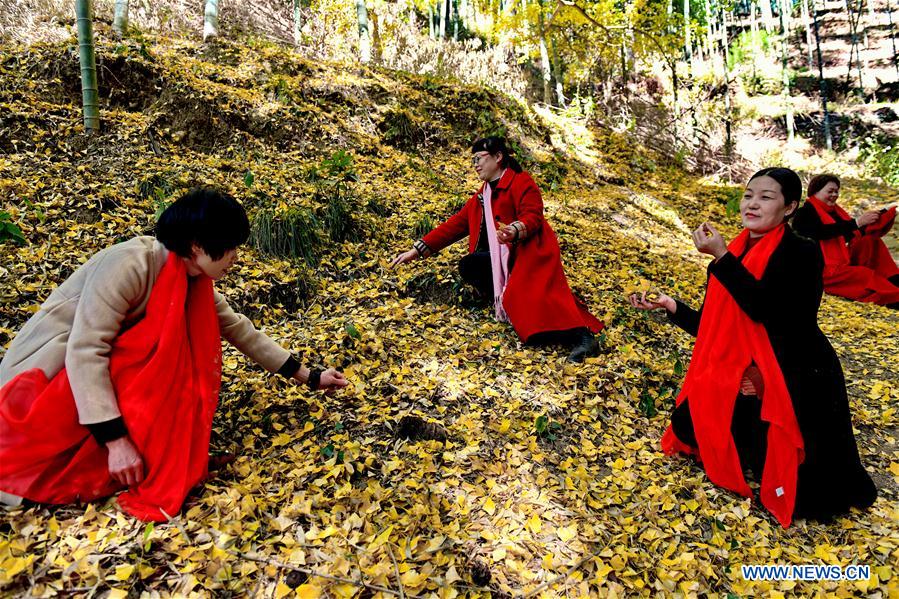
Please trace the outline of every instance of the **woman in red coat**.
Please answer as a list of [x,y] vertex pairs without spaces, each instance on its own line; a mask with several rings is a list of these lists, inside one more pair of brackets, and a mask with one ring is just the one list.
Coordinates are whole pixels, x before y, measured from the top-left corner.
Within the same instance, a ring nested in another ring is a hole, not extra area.
[[468,236],[469,253],[461,259],[459,266],[461,277],[476,289],[482,297],[492,300],[498,321],[510,322],[521,339],[531,345],[558,343],[572,346],[569,361],[580,362],[599,348],[595,336],[604,326],[572,292],[563,271],[559,245],[555,234],[544,217],[542,197],[536,184],[510,154],[502,137],[487,137],[473,143],[473,165],[483,185],[456,214],[414,244],[412,249],[393,258],[392,266],[427,257]]
[[891,229],[895,220],[896,208],[865,212],[854,219],[837,204],[840,188],[840,181],[835,175],[824,174],[813,177],[809,183],[807,201],[797,212],[794,224],[797,233],[819,242],[825,259],[824,288],[827,293],[859,301],[875,303],[893,308],[899,308],[899,268],[882,239],[883,235]]

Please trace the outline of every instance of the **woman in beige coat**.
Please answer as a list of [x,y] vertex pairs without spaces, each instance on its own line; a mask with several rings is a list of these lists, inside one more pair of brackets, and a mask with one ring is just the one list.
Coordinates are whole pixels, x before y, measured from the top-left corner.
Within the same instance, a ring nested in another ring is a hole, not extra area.
[[[232,197],[211,189],[194,189],[183,196],[163,213],[156,228],[156,238],[140,237],[112,246],[93,256],[56,289],[15,337],[0,364],[0,493],[6,503],[15,503],[21,496],[34,501],[62,502],[62,498],[90,499],[102,492],[139,487],[154,465],[148,464],[130,429],[145,426],[123,417],[120,393],[136,393],[132,376],[144,376],[146,388],[155,389],[173,370],[173,361],[182,358],[177,347],[198,348],[202,309],[189,310],[195,293],[218,327],[211,339],[221,336],[262,367],[320,390],[346,386],[344,375],[332,369],[321,371],[302,366],[291,354],[254,327],[248,318],[233,311],[223,296],[212,289],[211,281],[220,279],[237,260],[237,248],[249,238],[249,223],[244,209]],[[38,393],[42,393],[53,417],[71,406],[73,419],[69,443],[16,466],[14,456],[30,452],[30,420],[40,419]],[[220,377],[220,342],[215,342],[203,372],[195,372],[198,361],[187,359],[181,364],[186,370],[160,401],[170,401],[173,394],[181,393],[189,404],[206,388],[213,409],[218,396],[218,380],[204,386],[204,377],[211,372]],[[95,446],[104,455],[106,472],[88,489],[53,490],[49,480],[70,481],[81,475],[71,469],[80,463],[74,456]],[[172,312],[173,299],[157,297],[159,322],[180,323],[181,335],[176,341],[166,341],[168,333],[152,330],[157,325],[144,322],[151,330],[129,333],[149,317],[156,286],[165,277],[166,285],[182,303]],[[116,388],[116,360],[125,363],[129,358],[115,358],[118,345],[121,353],[135,356],[134,347],[143,347],[139,365],[119,366],[123,389]],[[165,362],[164,369],[151,376],[149,368],[154,356]],[[186,436],[197,436],[197,428],[177,434],[168,446]],[[207,432],[201,472],[205,476],[209,442]],[[193,407],[179,402],[177,410],[188,414]],[[51,393],[47,386],[55,384],[58,390]],[[38,380],[38,392],[32,389],[34,380]],[[181,426],[182,416],[172,427]],[[143,368],[144,375],[133,374]]]

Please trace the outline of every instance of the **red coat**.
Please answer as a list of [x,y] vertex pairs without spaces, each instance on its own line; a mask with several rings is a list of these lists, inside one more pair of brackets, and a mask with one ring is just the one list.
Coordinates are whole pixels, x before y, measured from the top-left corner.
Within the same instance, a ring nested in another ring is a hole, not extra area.
[[[526,239],[510,246],[510,261],[515,260],[503,297],[503,307],[519,337],[526,342],[535,333],[586,327],[597,334],[605,325],[591,314],[584,303],[574,296],[564,275],[558,241],[554,232],[543,216],[543,204],[540,190],[527,172],[517,173],[508,168],[499,181],[491,201],[493,213],[497,221],[508,224],[518,220],[525,225],[527,233]],[[462,209],[424,237],[423,241],[432,251],[436,252],[468,236],[470,254],[477,246],[483,212],[478,196],[484,185],[468,199]]]

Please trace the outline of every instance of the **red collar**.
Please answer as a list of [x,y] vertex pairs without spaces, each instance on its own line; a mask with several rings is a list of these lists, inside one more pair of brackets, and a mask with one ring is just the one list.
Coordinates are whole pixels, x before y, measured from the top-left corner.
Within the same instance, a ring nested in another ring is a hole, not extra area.
[[496,188],[497,190],[504,189],[508,189],[510,186],[512,181],[516,175],[515,171],[508,167],[497,183]]

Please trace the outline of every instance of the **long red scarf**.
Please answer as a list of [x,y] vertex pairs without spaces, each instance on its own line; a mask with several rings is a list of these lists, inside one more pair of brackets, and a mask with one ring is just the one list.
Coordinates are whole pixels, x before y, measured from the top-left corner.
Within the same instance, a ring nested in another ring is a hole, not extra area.
[[[709,279],[704,306],[692,357],[683,387],[677,399],[678,405],[688,398],[700,458],[711,481],[747,497],[752,494],[743,476],[741,465],[731,432],[731,420],[743,373],[753,361],[761,372],[765,387],[760,418],[769,423],[766,459],[761,484],[761,501],[785,528],[790,525],[796,497],[798,468],[804,457],[803,441],[787,386],[764,326],[750,319],[720,282],[713,276]],[[782,225],[764,236],[746,255],[742,263],[756,279],[760,279],[774,250],[785,233]],[[669,455],[677,452],[694,453],[694,449],[679,441],[670,426],[662,439],[662,449]],[[727,248],[735,255],[741,255],[747,247],[750,231],[744,230]]]
[[[189,279],[183,261],[172,252],[153,287],[144,318],[114,340],[110,358],[110,375],[127,431],[145,464],[145,480],[118,496],[118,502],[127,513],[143,520],[164,521],[178,512],[189,490],[207,476],[209,442],[213,416],[217,405],[221,373],[221,344],[211,278],[201,277]],[[65,368],[49,381],[41,370],[35,369],[20,374],[0,390],[0,489],[41,503],[68,503],[95,500],[122,489],[109,475],[106,449],[99,446],[84,426],[80,424]]]
[[[826,266],[830,267],[850,264],[850,253],[845,239],[842,235],[833,238],[820,240],[820,244],[825,260]],[[851,216],[841,207],[835,204],[830,206],[813,195],[807,200],[815,209],[823,225],[833,225],[836,221],[833,215],[835,214],[843,220],[852,220]],[[855,230],[854,235],[859,236],[859,232]]]

